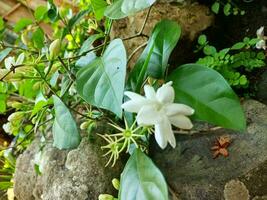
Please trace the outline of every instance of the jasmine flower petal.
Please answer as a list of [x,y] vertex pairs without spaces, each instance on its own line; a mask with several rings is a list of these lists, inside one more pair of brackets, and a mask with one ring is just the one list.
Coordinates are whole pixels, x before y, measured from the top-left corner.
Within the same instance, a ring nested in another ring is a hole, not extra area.
[[156,98],[156,93],[153,87],[149,85],[145,85],[144,87],[145,95],[147,99],[155,100]]
[[185,116],[181,115],[174,115],[176,116],[169,117],[169,119],[171,123],[172,124],[177,127],[183,129],[192,129],[193,125],[189,118]]
[[162,121],[162,117],[160,113],[155,109],[155,105],[145,105],[147,106],[143,106],[138,113],[137,118],[136,116],[137,122],[138,124],[144,126],[148,126],[160,123]]
[[165,111],[167,116],[178,115],[178,114],[181,115],[192,115],[194,113],[194,109],[193,109],[190,107],[184,104],[178,104],[174,103],[172,104],[167,104],[164,108]]
[[168,82],[168,83],[161,86],[157,91],[156,96],[158,101],[162,103],[173,103],[175,94],[173,87],[171,86],[172,82]]
[[166,134],[165,129],[166,128],[164,124],[165,123],[158,123],[160,124],[156,124],[155,127],[155,139],[158,144],[162,149],[166,148],[167,144],[167,139],[165,135]]

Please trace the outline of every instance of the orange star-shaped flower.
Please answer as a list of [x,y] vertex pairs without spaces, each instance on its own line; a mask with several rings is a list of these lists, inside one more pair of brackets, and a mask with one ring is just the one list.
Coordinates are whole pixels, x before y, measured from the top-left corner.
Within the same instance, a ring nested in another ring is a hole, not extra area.
[[225,157],[229,156],[229,154],[227,148],[230,145],[231,141],[229,136],[220,136],[220,137],[216,139],[215,144],[211,149],[213,152],[213,157],[214,159],[221,155],[223,155]]

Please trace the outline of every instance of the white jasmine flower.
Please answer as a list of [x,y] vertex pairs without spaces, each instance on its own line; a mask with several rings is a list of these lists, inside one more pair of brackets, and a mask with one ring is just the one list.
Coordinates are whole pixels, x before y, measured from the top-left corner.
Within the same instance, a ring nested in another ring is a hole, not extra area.
[[256,43],[256,48],[258,49],[262,49],[266,50],[267,49],[264,33],[264,26],[263,26],[259,28],[256,33],[258,38],[260,39],[260,41]]
[[15,57],[9,57],[5,59],[5,65],[6,69],[10,70],[12,66],[15,66],[23,64],[25,57],[24,53],[21,53],[18,57],[16,61],[15,62]]
[[141,126],[148,126],[155,125],[155,138],[160,147],[163,149],[166,148],[168,141],[174,149],[176,145],[176,141],[172,129],[172,125],[182,129],[191,129],[193,126],[190,120],[187,116],[192,115],[195,111],[190,107],[186,105],[174,103],[175,92],[172,86],[172,82],[168,82],[160,87],[156,93],[152,86],[147,85],[146,84],[144,88],[145,92],[145,97],[135,93],[131,92],[125,92],[125,95],[131,99],[122,105],[122,108],[129,112],[137,113],[137,123]]

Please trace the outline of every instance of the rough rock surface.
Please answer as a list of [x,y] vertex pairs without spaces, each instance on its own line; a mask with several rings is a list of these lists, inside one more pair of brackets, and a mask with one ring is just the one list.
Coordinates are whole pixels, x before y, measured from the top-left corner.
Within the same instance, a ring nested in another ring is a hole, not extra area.
[[[185,62],[190,54],[192,56],[193,47],[192,49],[192,42],[201,32],[213,24],[214,17],[207,6],[201,5],[197,3],[186,3],[182,5],[174,3],[166,3],[166,1],[160,1],[153,6],[145,27],[143,33],[146,35],[150,35],[155,25],[162,19],[169,19],[175,21],[181,25],[182,31],[182,42],[180,41],[176,51],[174,51],[171,61],[171,63],[174,58],[176,66],[178,64],[185,63]],[[113,29],[111,33],[112,38],[118,37],[123,38],[127,38],[130,36],[136,35],[140,30],[143,24],[147,14],[148,10],[143,11],[135,15],[114,22]],[[124,41],[129,56],[139,46],[148,40],[144,37],[139,37],[130,40]],[[134,64],[141,52],[142,51],[138,51],[131,61],[130,66]]]
[[245,200],[249,200],[250,196],[249,197],[249,192],[243,182],[242,182],[238,180],[232,180],[227,183],[226,184],[224,188],[224,196],[225,200],[241,200],[239,199]]
[[68,151],[59,150],[55,148],[50,144],[46,145],[43,151],[42,159],[44,164],[43,166],[42,175],[37,175],[34,169],[34,159],[36,154],[38,154],[40,147],[40,139],[35,139],[34,141],[29,147],[17,160],[16,172],[14,180],[15,184],[14,189],[14,193],[18,200],[89,200],[94,200],[98,199],[98,195],[102,193],[116,193],[113,188],[111,182],[112,178],[118,178],[121,172],[120,163],[113,168],[105,168],[104,166],[107,160],[103,158],[99,143],[92,143],[88,142],[88,138],[84,138],[78,148],[74,150]]
[[[223,192],[226,183],[233,179],[240,179],[247,188],[251,197],[259,196],[263,196],[267,194],[267,179],[266,175],[267,169],[267,106],[251,99],[244,103],[244,108],[246,112],[248,123],[247,131],[243,133],[236,132],[223,129],[190,136],[179,135],[176,137],[178,146],[174,149],[170,147],[163,151],[158,148],[156,144],[152,147],[152,158],[162,171],[166,178],[170,186],[182,200],[205,200],[214,199],[218,200],[223,199],[224,194]],[[229,147],[229,157],[226,158],[221,156],[214,160],[210,149],[213,145],[216,138],[223,135],[229,135],[232,141]]]

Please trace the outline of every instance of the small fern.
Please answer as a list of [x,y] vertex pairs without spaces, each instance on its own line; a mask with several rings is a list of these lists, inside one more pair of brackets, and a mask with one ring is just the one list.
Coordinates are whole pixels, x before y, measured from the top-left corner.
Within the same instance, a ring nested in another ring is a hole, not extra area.
[[217,52],[216,48],[208,44],[209,43],[205,35],[201,35],[198,40],[198,51],[202,50],[206,57],[200,58],[197,62],[198,64],[202,64],[208,67],[212,68],[216,70],[223,75],[230,85],[235,87],[240,88],[240,87],[245,88],[249,85],[249,81],[247,77],[244,72],[250,72],[256,68],[259,68],[265,66],[265,55],[263,51],[258,51],[253,48],[258,41],[259,40],[254,38],[252,39],[246,38],[241,42],[237,43],[230,48],[226,48]]

